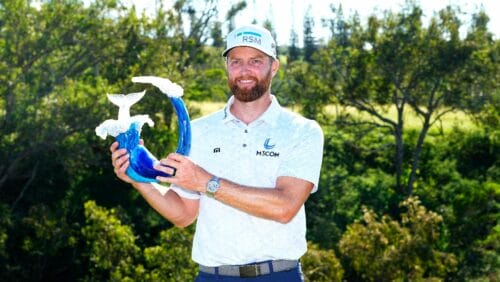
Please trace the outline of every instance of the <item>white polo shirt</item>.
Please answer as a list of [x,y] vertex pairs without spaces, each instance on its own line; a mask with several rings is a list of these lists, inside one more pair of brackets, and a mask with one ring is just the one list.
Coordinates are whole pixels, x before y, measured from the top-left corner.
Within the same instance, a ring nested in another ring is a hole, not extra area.
[[[314,184],[313,192],[317,190],[323,152],[323,134],[320,127],[315,121],[304,118],[280,106],[273,95],[272,103],[265,113],[255,121],[248,125],[240,121],[231,114],[229,110],[235,98],[230,98],[224,109],[192,122],[192,143],[190,156],[192,160],[212,174],[239,184],[266,189],[274,189],[278,176],[291,176],[306,180]],[[192,252],[192,257],[195,262],[207,266],[236,265],[275,259],[299,259],[306,251],[306,223],[304,205],[290,222],[286,224],[253,216],[231,207],[205,195],[185,190],[178,187],[171,187],[182,197],[193,199],[200,199],[200,206]]]

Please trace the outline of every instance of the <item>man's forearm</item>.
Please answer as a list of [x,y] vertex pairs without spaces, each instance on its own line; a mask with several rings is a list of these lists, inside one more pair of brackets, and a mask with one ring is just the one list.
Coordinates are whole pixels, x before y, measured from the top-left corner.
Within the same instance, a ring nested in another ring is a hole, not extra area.
[[289,222],[297,213],[307,198],[312,188],[312,184],[305,181],[290,177],[286,177],[281,180],[275,188],[257,188],[239,185],[227,180],[221,179],[221,186],[215,195],[216,199],[237,209],[256,216],[284,223]]
[[197,213],[196,207],[193,204],[194,201],[184,200],[175,192],[166,187],[163,191],[153,184],[147,183],[134,183],[133,186],[143,197],[153,209],[155,209],[158,213],[178,227],[185,227],[191,224],[196,219]]
[[[290,221],[297,213],[307,199],[315,184],[305,180],[293,177],[284,176],[277,179],[274,188],[256,187],[243,186],[228,180],[221,179],[220,183],[220,187],[215,194],[216,199],[228,205],[252,215],[284,223]],[[162,165],[155,166],[155,168],[166,173],[170,173],[170,167],[177,168],[175,177],[157,177],[157,180],[176,185],[185,189],[202,193],[206,193],[206,186],[213,175],[184,156],[172,152],[167,158],[160,161]]]

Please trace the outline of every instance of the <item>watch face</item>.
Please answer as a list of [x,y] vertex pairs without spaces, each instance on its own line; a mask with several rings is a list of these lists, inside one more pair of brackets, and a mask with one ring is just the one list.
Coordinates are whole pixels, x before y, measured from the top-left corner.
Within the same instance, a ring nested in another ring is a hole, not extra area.
[[219,185],[219,183],[217,181],[213,180],[211,180],[208,184],[207,190],[210,192],[214,192],[218,189]]
[[218,178],[212,178],[207,184],[207,185],[206,189],[209,195],[212,194],[213,197],[213,195],[219,188],[220,187],[219,180]]

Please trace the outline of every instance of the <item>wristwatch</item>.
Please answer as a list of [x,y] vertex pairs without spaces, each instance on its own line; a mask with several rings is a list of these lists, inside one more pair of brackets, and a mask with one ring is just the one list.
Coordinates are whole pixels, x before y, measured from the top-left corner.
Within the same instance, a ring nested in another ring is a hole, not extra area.
[[218,177],[214,176],[208,181],[208,182],[206,186],[206,195],[212,198],[214,198],[216,193],[220,187],[220,180]]

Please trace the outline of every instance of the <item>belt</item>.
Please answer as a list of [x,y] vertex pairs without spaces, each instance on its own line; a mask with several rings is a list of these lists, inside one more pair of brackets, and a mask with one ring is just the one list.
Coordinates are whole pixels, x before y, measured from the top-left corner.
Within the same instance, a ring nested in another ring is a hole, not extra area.
[[210,267],[202,265],[199,265],[199,270],[202,272],[212,274],[217,274],[223,276],[250,277],[257,277],[257,276],[269,274],[273,272],[280,272],[289,270],[294,268],[298,266],[298,260],[275,260],[271,261],[245,265],[224,265],[216,267]]

